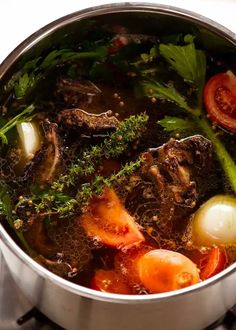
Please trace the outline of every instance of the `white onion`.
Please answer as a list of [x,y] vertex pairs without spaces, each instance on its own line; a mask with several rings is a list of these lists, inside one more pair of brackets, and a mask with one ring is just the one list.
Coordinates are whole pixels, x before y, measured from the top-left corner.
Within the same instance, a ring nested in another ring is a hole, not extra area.
[[28,158],[32,158],[37,150],[41,147],[40,146],[41,141],[37,126],[33,123],[29,122],[22,122],[24,123],[17,124],[17,129],[20,139],[20,141],[26,157]]
[[200,207],[198,211],[194,214],[192,225],[192,239],[195,244],[201,246],[210,246],[215,244],[222,245],[228,245],[236,243],[236,198],[231,196],[223,195],[219,195],[210,199]]

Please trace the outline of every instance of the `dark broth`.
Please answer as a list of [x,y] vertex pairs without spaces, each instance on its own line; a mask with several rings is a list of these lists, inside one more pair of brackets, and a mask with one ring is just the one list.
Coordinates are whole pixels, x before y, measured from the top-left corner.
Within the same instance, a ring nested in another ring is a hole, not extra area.
[[[141,46],[131,41],[128,45],[119,50],[114,50],[104,59],[96,61],[91,59],[71,60],[58,65],[46,73],[44,78],[23,98],[16,99],[13,92],[5,105],[7,109],[6,118],[33,101],[37,114],[34,119],[39,128],[41,139],[41,148],[32,159],[25,160],[16,130],[9,137],[9,144],[2,147],[0,160],[1,168],[1,181],[11,189],[12,204],[15,205],[25,198],[36,197],[48,192],[50,185],[62,175],[66,174],[70,166],[82,155],[84,150],[92,145],[100,145],[115,129],[91,130],[85,127],[72,128],[58,120],[58,115],[66,109],[81,109],[92,114],[99,114],[109,111],[109,116],[117,118],[120,122],[132,115],[146,113],[149,117],[146,128],[139,138],[127,144],[126,150],[117,157],[111,157],[104,162],[104,158],[97,164],[95,173],[77,179],[69,188],[64,188],[64,196],[55,197],[62,203],[62,199],[66,196],[76,196],[76,190],[85,184],[92,182],[98,175],[108,177],[117,172],[128,162],[133,161],[150,148],[159,148],[171,138],[178,140],[197,134],[205,135],[197,128],[192,132],[168,133],[157,122],[165,116],[179,116],[179,108],[173,103],[166,102],[153,98],[143,97],[136,86],[143,77],[138,70],[153,68],[155,63],[141,63],[139,67],[129,63],[140,61],[140,53],[148,53],[153,44],[149,42],[141,42]],[[136,250],[144,248],[135,246],[130,249],[110,247],[97,238],[88,236],[79,223],[79,219],[89,205],[84,205],[75,211],[60,215],[53,208],[50,212],[46,207],[37,213],[34,208],[34,200],[30,203],[21,203],[13,213],[14,222],[20,224],[18,231],[23,233],[26,244],[19,243],[36,261],[55,273],[75,283],[90,287],[96,269],[114,269],[118,272],[121,264],[129,270],[126,262],[131,263]],[[192,216],[199,206],[211,197],[220,194],[233,194],[229,184],[214,153],[213,158],[206,172],[203,166],[203,177],[199,174],[197,190],[197,198],[193,207],[183,207],[176,204],[172,211],[171,205],[163,206],[157,187],[152,179],[139,168],[128,176],[114,182],[113,187],[129,214],[135,219],[145,239],[142,245],[157,249],[161,248],[183,253],[196,263],[200,269],[201,258],[208,254],[211,247],[202,247],[191,245],[191,232],[189,228]],[[44,152],[50,154],[48,138],[44,125],[46,121],[56,124],[56,131],[59,147],[60,164],[47,183],[40,181],[40,171],[48,171],[47,165],[42,166]],[[174,82],[187,98],[190,104],[196,104],[195,93],[188,95],[186,85],[173,71],[167,69],[165,61],[161,60],[160,71],[150,77],[163,77],[164,82]],[[231,68],[231,57],[223,59],[207,53],[207,77]],[[235,136],[218,128],[217,131],[235,161]],[[224,248],[227,253],[227,266],[236,260],[236,245],[231,245]],[[94,84],[99,92],[83,92],[78,85],[88,80]],[[140,284],[131,281],[132,294],[144,294],[149,293]],[[132,57],[122,57],[120,54],[129,48],[133,46]],[[170,204],[170,196],[165,198]],[[167,177],[169,173],[160,173]],[[27,244],[31,248],[27,251]],[[203,178],[207,175],[207,181]]]

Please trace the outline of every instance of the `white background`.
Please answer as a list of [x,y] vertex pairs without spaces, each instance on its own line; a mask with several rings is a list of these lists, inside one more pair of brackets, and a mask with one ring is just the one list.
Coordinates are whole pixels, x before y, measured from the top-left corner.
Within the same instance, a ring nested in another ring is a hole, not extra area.
[[[88,7],[113,2],[125,2],[121,0],[48,0],[42,0],[38,1],[32,0],[0,0],[0,62],[22,41],[31,34],[51,21],[70,13]],[[236,0],[150,0],[149,2],[172,5],[178,7],[194,11],[218,22],[236,33]]]

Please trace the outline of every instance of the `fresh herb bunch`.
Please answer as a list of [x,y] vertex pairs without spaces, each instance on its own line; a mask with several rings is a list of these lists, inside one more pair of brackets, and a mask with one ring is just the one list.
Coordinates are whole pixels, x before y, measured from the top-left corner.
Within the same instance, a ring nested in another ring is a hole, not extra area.
[[176,71],[184,80],[184,82],[188,84],[190,88],[194,88],[196,91],[198,103],[197,107],[193,108],[188,104],[186,100],[174,87],[156,81],[152,78],[141,82],[142,92],[148,97],[153,98],[153,97],[171,102],[177,104],[182,111],[181,118],[184,113],[188,116],[186,119],[168,116],[158,122],[167,132],[177,132],[183,130],[184,127],[198,127],[212,142],[217,156],[220,163],[230,184],[233,191],[236,192],[236,165],[234,161],[219,138],[215,133],[210,123],[205,116],[202,103],[203,97],[203,89],[205,81],[206,67],[206,58],[205,53],[201,50],[196,49],[193,36],[188,35],[184,37],[185,45],[163,44],[158,45],[160,54],[170,66],[171,69]]
[[84,151],[81,158],[77,162],[73,163],[69,169],[67,174],[63,175],[56,181],[52,185],[52,189],[61,192],[66,188],[74,185],[78,178],[90,175],[94,173],[96,169],[96,167],[101,161],[103,159],[115,158],[123,153],[127,148],[130,143],[136,140],[141,137],[145,129],[148,120],[148,116],[144,113],[139,115],[129,117],[123,121],[115,132],[110,134],[100,145],[94,146]]

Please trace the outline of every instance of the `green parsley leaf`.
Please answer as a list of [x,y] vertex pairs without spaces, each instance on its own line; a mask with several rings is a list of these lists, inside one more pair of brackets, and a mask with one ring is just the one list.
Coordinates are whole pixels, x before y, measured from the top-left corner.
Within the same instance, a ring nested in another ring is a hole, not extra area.
[[32,87],[33,87],[34,83],[35,83],[36,77],[32,74],[25,73],[24,75],[20,77],[17,83],[15,83],[14,87],[14,91],[17,98],[20,99],[25,95],[27,90]]
[[[196,45],[192,42],[186,45],[181,46],[170,44],[166,45],[164,44],[160,44],[160,53],[177,73],[183,78],[187,81],[193,83],[198,87],[199,87],[204,83],[206,67],[206,62],[205,53],[200,50],[196,50],[195,46]],[[187,39],[189,42],[190,40],[188,37]]]
[[194,123],[192,120],[188,119],[178,118],[180,117],[165,116],[164,118],[158,121],[158,125],[159,123],[164,129],[166,132],[183,133],[181,132],[192,131],[195,127]]
[[148,53],[142,53],[140,56],[142,60],[142,61],[146,63],[151,62],[156,58],[158,53],[158,50],[155,44],[150,50],[148,55]]
[[183,109],[187,111],[189,111],[189,107],[184,98],[177,92],[173,86],[170,86],[166,85],[153,81],[142,81],[141,85],[144,95],[146,95],[149,97],[155,97],[159,99],[165,100],[176,103],[179,106]]

